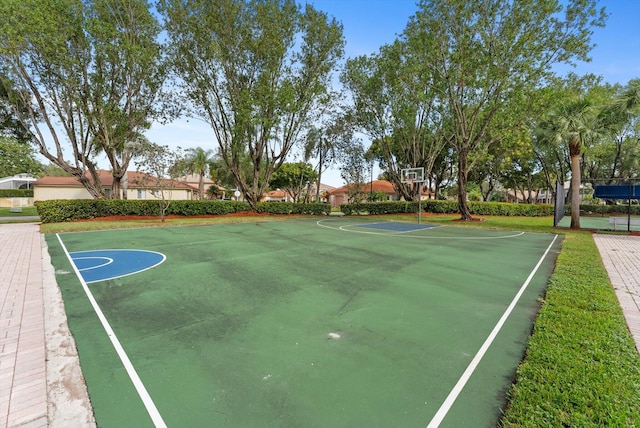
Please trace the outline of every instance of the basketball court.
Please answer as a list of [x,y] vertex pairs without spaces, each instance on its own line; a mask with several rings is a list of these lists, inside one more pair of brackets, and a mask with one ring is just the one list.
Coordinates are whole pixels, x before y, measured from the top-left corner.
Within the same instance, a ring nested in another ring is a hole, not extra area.
[[46,237],[98,425],[105,426],[354,427],[495,426],[523,353],[561,241],[553,235],[382,221],[358,217],[275,221],[190,227],[171,227],[59,234]]

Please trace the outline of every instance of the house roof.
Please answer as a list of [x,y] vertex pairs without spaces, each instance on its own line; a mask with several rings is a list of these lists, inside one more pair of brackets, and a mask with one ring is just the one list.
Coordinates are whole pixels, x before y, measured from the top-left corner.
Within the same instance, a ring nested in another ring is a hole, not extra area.
[[264,195],[265,197],[276,198],[284,198],[285,196],[285,191],[278,189],[277,190],[273,190],[265,193]]
[[[82,187],[82,184],[74,177],[46,176],[34,181],[34,186],[49,187]],[[158,187],[155,178],[148,174],[136,171],[127,171],[127,180],[128,188],[153,188]],[[113,183],[113,176],[111,171],[103,170],[97,170],[100,181],[103,187],[111,187]],[[180,181],[167,179],[161,179],[164,186],[176,189],[189,189],[194,189],[186,183]]]
[[[200,179],[200,175],[198,174],[191,174],[183,176],[177,178],[177,180],[184,182],[197,188],[199,187]],[[203,183],[205,187],[208,187],[212,185],[216,185],[214,181],[207,177],[203,177]]]
[[[263,197],[278,198],[283,198],[287,195],[285,191],[280,189],[277,189],[264,193]],[[332,186],[320,183],[320,191],[323,193],[335,188],[333,187]],[[315,183],[310,186],[311,193],[315,193],[316,189],[315,188]]]
[[[364,183],[363,187],[366,191],[370,191],[373,187],[373,192],[383,192],[387,194],[396,194],[395,188],[391,182],[386,180],[375,180],[372,182]],[[344,193],[348,192],[349,188],[353,184],[349,184],[329,191],[328,194],[337,194]]]
[[[321,183],[319,185],[320,192],[327,192],[332,190],[336,188],[333,186]],[[312,188],[315,188],[315,184],[312,184]]]

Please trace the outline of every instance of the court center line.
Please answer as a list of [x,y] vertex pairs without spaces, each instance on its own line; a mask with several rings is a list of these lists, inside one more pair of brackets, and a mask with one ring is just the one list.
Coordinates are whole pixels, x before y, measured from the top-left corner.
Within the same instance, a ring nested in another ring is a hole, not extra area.
[[[357,224],[350,224],[336,227],[327,225],[324,223],[328,221],[330,222],[333,220],[320,220],[316,222],[318,226],[333,230],[344,232],[362,234],[390,237],[397,237],[409,239],[419,239],[442,240],[492,240],[513,238],[523,236],[526,232],[518,232],[510,235],[494,236],[483,236],[479,237],[467,236],[440,236],[418,235],[402,235],[407,232],[397,233],[386,233],[370,231],[357,230],[347,229],[350,227],[357,227]],[[427,229],[419,229],[418,231],[443,228],[449,226],[438,226]]]
[[469,379],[477,367],[516,305],[554,244],[559,235],[555,235],[552,241],[521,287],[516,295],[495,326],[490,334],[472,360],[435,415],[429,423],[427,428],[437,428],[446,416]]
[[59,234],[55,234],[85,292],[93,308],[117,353],[122,363],[144,405],[153,422],[156,427],[165,428],[167,427],[158,410],[132,364],[130,360],[106,318],[71,257]]

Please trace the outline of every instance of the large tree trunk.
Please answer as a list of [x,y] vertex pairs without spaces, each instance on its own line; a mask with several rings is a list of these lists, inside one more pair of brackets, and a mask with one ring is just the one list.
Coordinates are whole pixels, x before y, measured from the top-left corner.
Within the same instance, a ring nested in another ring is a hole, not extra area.
[[[101,187],[98,180],[97,185],[94,177],[94,180],[87,178],[85,174],[80,175],[74,174],[78,180],[84,187],[94,199],[104,199],[104,194],[101,190]],[[97,176],[97,174],[94,175]]]
[[461,220],[468,221],[473,220],[467,203],[467,194],[466,190],[467,180],[467,157],[466,152],[460,151],[458,155],[458,170],[457,174],[458,182],[458,206],[459,212],[461,216]]
[[319,157],[318,170],[318,174],[316,190],[316,198],[315,202],[318,203],[320,202],[321,191],[320,189],[322,174],[323,168],[324,158],[322,150],[320,150]]
[[570,156],[571,165],[571,228],[580,228],[580,186],[581,182],[580,165],[580,155],[571,150],[571,158]]
[[122,199],[121,185],[121,181],[124,173],[120,170],[113,169],[112,174],[113,180],[111,188],[111,194],[110,199]]

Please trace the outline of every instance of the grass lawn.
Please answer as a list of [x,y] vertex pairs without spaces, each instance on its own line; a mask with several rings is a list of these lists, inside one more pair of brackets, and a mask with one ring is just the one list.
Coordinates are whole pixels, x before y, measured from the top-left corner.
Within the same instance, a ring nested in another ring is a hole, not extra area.
[[8,217],[31,216],[36,216],[38,215],[36,207],[22,207],[20,212],[11,212],[11,208],[5,207],[0,207],[0,217]]
[[[572,426],[587,427],[616,426],[625,427],[640,426],[640,357],[626,325],[621,309],[590,233],[552,228],[552,217],[487,217],[483,221],[466,223],[456,222],[457,226],[555,233],[565,234],[564,243],[539,314],[536,320],[525,358],[521,364],[509,394],[510,401],[500,425],[506,427]],[[107,222],[95,221],[41,225],[43,233],[149,226],[209,224],[214,222],[261,221],[286,221],[281,217],[234,217],[226,218],[170,219],[163,223],[156,220],[146,220]],[[427,215],[422,216],[422,223],[445,223],[451,225],[456,215]],[[417,221],[416,215],[382,216],[380,220]]]
[[537,318],[524,361],[519,367],[516,380],[510,392],[511,403],[502,420],[502,427],[566,426],[595,427],[609,426],[630,427],[640,425],[640,358],[630,335],[619,304],[602,263],[591,234],[584,232],[567,232],[540,314]]

